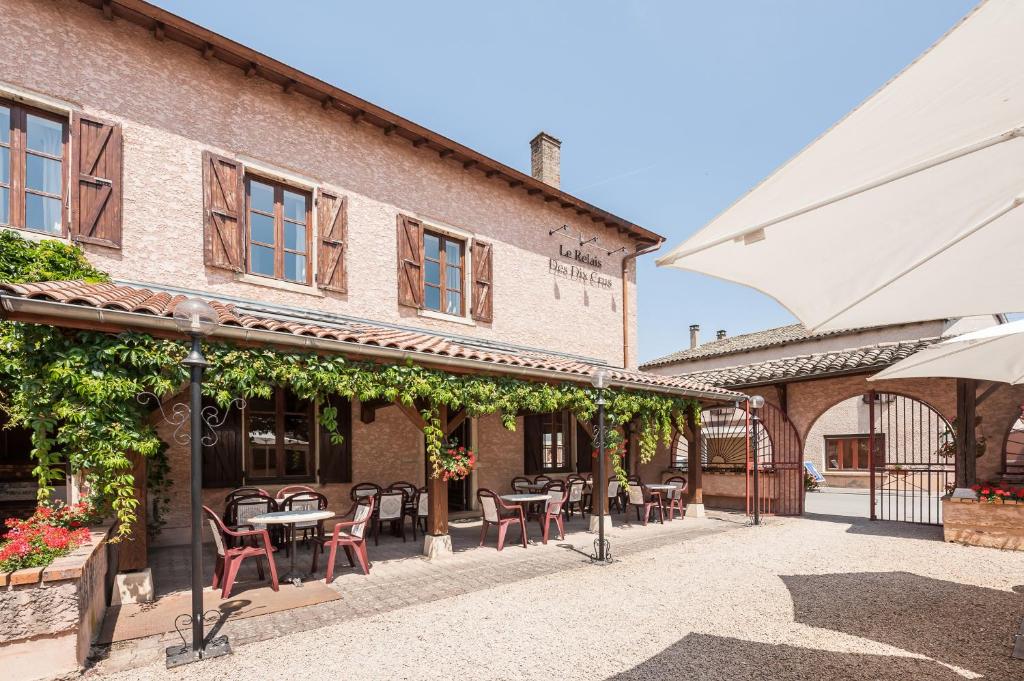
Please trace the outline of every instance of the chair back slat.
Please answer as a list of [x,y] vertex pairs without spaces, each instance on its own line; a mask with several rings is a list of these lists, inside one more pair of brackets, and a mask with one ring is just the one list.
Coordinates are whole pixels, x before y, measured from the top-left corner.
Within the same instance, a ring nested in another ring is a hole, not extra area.
[[357,538],[363,538],[368,521],[372,513],[373,501],[373,497],[369,497],[368,503],[360,503],[356,508],[353,517],[355,524],[350,527],[350,534]]
[[585,484],[581,478],[573,481],[570,486],[568,502],[572,503],[581,501]]
[[420,517],[427,517],[429,513],[429,495],[426,489],[419,491],[417,511],[417,515]]
[[478,495],[484,519],[489,522],[499,523],[500,518],[495,495],[488,490],[479,490]]
[[608,498],[613,498],[618,496],[620,488],[620,483],[616,480],[612,480],[608,482],[607,490],[607,494]]
[[213,518],[208,517],[207,521],[210,527],[211,531],[218,555],[223,557],[225,554],[225,542],[221,531],[216,522]]
[[380,494],[379,518],[382,520],[389,520],[401,518],[404,505],[405,494],[400,491],[395,491],[391,492],[384,492]]
[[643,489],[641,485],[634,483],[629,485],[628,492],[630,504],[643,505],[645,501]]

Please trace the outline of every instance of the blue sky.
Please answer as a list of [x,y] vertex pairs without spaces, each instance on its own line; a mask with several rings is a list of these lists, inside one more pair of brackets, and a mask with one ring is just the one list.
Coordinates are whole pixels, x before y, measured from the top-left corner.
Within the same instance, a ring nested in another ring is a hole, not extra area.
[[[847,2],[811,0],[685,1],[533,0],[505,3],[471,1],[363,2],[236,0],[157,0],[157,4],[356,94],[515,167],[529,171],[529,140],[542,128],[562,139],[562,188],[669,238],[666,248],[683,240],[903,68],[971,9],[973,0],[860,0]],[[704,340],[723,327],[732,335],[794,321],[778,304],[751,289],[676,270],[655,268],[650,255],[641,261],[639,323],[641,361],[671,352],[687,344],[689,324],[700,323]]]

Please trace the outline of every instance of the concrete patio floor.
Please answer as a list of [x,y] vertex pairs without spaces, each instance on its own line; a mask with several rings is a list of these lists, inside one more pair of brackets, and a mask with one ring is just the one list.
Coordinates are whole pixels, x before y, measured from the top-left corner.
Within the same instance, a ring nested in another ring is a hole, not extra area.
[[[1024,661],[1010,659],[1014,635],[1024,614],[1024,582],[1020,553],[942,543],[941,528],[820,515],[813,518],[768,518],[762,527],[748,527],[743,516],[717,514],[711,519],[651,528],[618,527],[611,534],[618,558],[611,566],[591,566],[580,554],[553,544],[501,552],[470,550],[443,564],[411,558],[379,562],[370,578],[343,577],[351,585],[341,600],[292,612],[302,615],[263,632],[272,643],[241,627],[230,633],[236,654],[167,672],[157,651],[132,650],[132,664],[117,650],[86,674],[117,679],[299,678],[440,679],[763,679],[1024,679]],[[314,611],[337,603],[354,608],[346,619]],[[364,599],[355,581],[381,584],[376,597]],[[417,568],[403,571],[403,561]]]
[[[449,523],[454,555],[442,560],[427,561],[421,554],[422,536],[413,541],[407,524],[406,543],[382,528],[378,546],[370,539],[367,551],[372,564],[369,576],[350,566],[343,554],[339,554],[331,588],[341,596],[340,600],[238,620],[227,619],[220,632],[229,636],[233,646],[264,641],[288,634],[419,604],[589,565],[596,534],[588,532],[588,521],[577,516],[566,524],[566,538],[560,541],[553,526],[548,545],[543,545],[537,522],[528,523],[528,549],[522,546],[517,529],[510,529],[503,552],[496,551],[496,528],[491,528],[483,547],[479,546],[481,523],[478,518],[454,520]],[[654,521],[645,527],[632,516],[614,515],[608,533],[614,558],[662,546],[676,545],[699,537],[744,527],[747,521],[744,515],[711,511],[705,519],[674,520],[663,525]],[[90,675],[138,667],[163,659],[165,648],[182,641],[173,633],[94,647]],[[154,548],[149,555],[158,598],[188,592],[190,583],[189,547]],[[230,599],[244,599],[247,589],[268,586],[269,580],[259,581],[254,561],[248,559],[241,569]],[[300,545],[296,555],[296,569],[306,575],[311,567],[311,547]],[[211,543],[206,545],[204,560],[204,583],[210,585],[216,555]],[[283,575],[288,569],[289,560],[281,549],[274,554],[278,572]],[[307,581],[324,580],[327,555],[322,555],[317,573],[306,577]],[[280,589],[298,588],[282,582]]]

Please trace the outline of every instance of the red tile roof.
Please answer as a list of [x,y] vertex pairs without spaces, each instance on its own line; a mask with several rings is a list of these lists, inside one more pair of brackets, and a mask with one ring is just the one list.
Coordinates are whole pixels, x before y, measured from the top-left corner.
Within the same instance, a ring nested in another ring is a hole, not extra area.
[[[330,323],[291,321],[247,313],[233,304],[207,299],[218,315],[221,325],[318,338],[371,347],[389,348],[408,352],[414,361],[417,355],[473,360],[488,364],[536,369],[564,375],[567,380],[579,380],[594,373],[601,365],[574,358],[527,349],[493,347],[482,342],[478,345],[469,339],[454,339],[428,332],[388,326],[360,320],[346,320]],[[88,283],[81,281],[52,281],[26,284],[0,284],[0,295],[161,317],[172,317],[175,306],[188,296],[115,283]],[[687,379],[609,367],[611,379],[637,389],[687,391],[697,396],[727,400],[742,397],[739,393]]]

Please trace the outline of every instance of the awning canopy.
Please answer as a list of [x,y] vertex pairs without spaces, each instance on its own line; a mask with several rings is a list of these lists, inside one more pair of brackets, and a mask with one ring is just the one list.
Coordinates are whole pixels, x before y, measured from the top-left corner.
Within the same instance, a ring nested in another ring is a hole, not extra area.
[[927,377],[947,377],[976,379],[1014,384],[1024,383],[1024,320],[987,328],[944,341],[927,348],[891,366],[868,380],[873,381],[902,378]]
[[[453,373],[477,373],[539,381],[590,384],[592,374],[602,367],[609,371],[611,387],[694,398],[712,403],[731,402],[747,398],[742,393],[702,384],[686,379],[612,367],[580,358],[478,339],[445,336],[418,329],[295,309],[287,316],[258,313],[215,299],[204,293],[191,291],[187,294],[206,299],[218,314],[219,322],[211,338],[228,342],[254,343],[300,351],[338,354],[355,359],[393,363],[411,362]],[[0,284],[0,316],[8,320],[114,332],[131,330],[164,336],[180,336],[172,316],[175,307],[187,295],[120,283],[88,283],[80,281],[52,281],[26,284]]]
[[1024,110],[1024,1],[988,0],[889,83],[687,241],[658,260],[659,265],[695,271],[754,287],[777,300],[813,331],[1024,310],[1024,270],[1019,263],[1024,247],[1024,208],[1019,208],[1024,192]]

